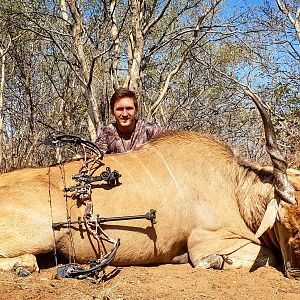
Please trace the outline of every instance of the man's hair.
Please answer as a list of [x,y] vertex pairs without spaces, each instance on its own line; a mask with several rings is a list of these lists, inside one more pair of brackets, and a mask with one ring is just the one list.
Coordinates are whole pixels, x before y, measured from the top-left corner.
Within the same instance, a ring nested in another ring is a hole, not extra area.
[[127,97],[133,99],[134,105],[137,111],[138,107],[138,104],[137,97],[135,92],[130,90],[126,88],[121,87],[116,90],[112,96],[110,102],[110,107],[113,111],[116,102],[121,99]]

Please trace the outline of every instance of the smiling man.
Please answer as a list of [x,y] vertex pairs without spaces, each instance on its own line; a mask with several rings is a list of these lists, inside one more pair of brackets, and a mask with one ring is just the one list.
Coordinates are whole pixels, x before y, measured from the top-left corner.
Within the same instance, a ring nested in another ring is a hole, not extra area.
[[138,101],[135,92],[124,88],[118,88],[113,95],[110,101],[110,110],[114,117],[116,122],[110,124],[102,128],[98,133],[96,143],[104,153],[119,153],[128,151],[139,147],[156,135],[161,132],[161,128],[156,124],[151,123],[138,119]]

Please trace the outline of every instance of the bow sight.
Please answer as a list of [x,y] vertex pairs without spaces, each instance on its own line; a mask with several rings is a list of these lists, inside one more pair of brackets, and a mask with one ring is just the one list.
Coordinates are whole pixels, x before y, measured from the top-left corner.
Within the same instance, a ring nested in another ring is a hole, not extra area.
[[109,166],[108,168],[107,166],[106,171],[104,171],[98,176],[90,176],[84,173],[79,173],[72,176],[72,179],[78,182],[90,183],[98,181],[106,181],[109,185],[114,186],[118,185],[119,183],[119,178],[122,176],[116,170],[112,171],[111,170]]

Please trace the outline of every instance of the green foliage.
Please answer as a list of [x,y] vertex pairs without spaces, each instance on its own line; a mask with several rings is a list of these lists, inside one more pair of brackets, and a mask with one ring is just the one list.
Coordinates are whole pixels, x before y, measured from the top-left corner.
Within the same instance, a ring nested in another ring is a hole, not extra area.
[[243,47],[234,41],[233,43],[229,44],[225,44],[220,46],[215,49],[214,62],[215,64],[224,67],[226,67],[231,66],[229,67],[240,65],[238,64],[243,64],[249,60],[253,57],[253,55],[249,49]]

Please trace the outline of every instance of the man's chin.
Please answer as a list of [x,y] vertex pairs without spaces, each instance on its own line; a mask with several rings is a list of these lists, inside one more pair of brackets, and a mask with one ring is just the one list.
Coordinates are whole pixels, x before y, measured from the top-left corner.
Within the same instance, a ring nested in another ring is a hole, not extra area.
[[128,127],[132,124],[130,123],[124,122],[126,123],[124,123],[120,122],[119,125],[121,127]]
[[124,127],[129,127],[134,123],[130,120],[126,121],[119,121],[118,124],[119,126]]

